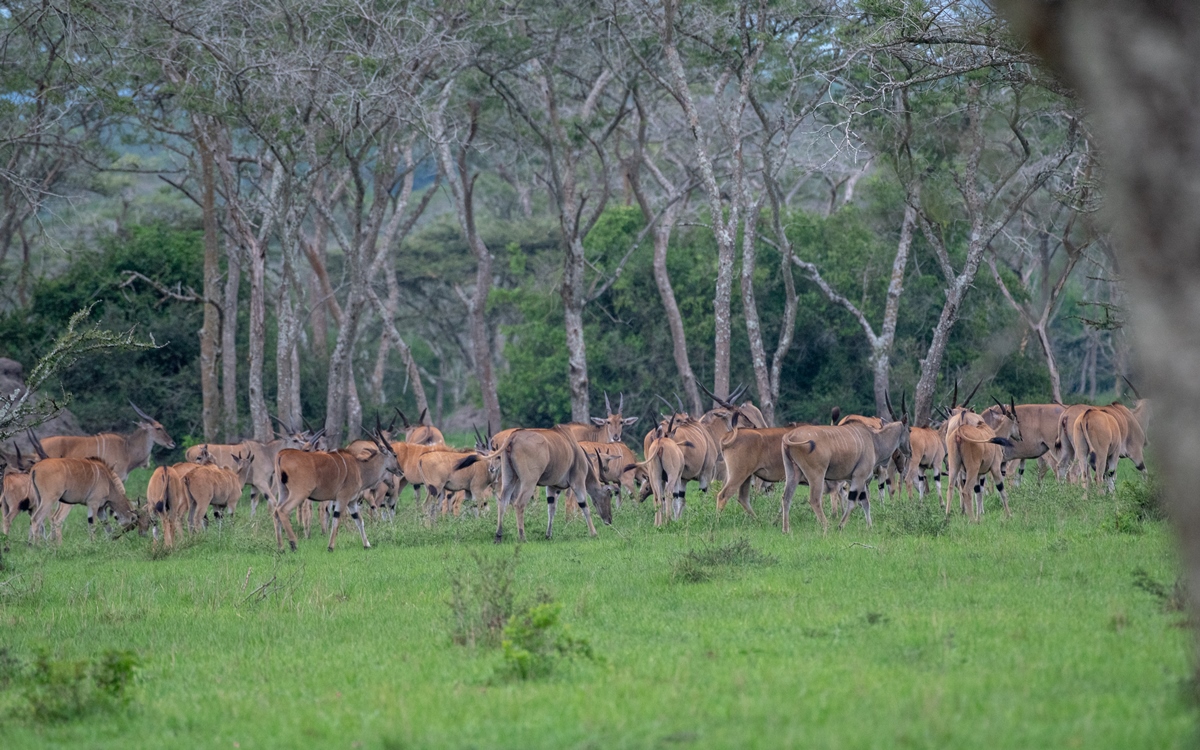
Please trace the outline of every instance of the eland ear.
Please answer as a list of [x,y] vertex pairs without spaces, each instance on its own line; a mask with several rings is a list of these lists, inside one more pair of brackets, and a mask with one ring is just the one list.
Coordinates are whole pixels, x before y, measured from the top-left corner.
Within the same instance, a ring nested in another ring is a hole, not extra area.
[[593,417],[589,419],[594,425],[598,426],[602,426],[606,424],[607,420],[600,418]]
[[622,424],[627,425],[633,425],[639,420],[640,416],[635,416],[622,419]]

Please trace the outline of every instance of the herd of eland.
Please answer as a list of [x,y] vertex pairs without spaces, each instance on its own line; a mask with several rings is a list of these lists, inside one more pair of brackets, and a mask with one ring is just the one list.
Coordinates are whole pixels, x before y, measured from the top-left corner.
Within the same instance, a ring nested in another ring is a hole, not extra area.
[[450,447],[424,411],[414,424],[397,408],[403,432],[377,422],[369,437],[337,449],[325,445],[324,431],[300,430],[279,421],[276,440],[191,446],[183,462],[154,468],[142,503],[127,497],[124,482],[133,469],[149,465],[155,444],[170,450],[176,445],[161,423],[131,403],[139,421],[132,433],[30,438],[35,453],[1,452],[0,518],[4,535],[20,512],[30,513],[29,542],[51,535],[60,543],[63,523],[74,504],[86,506],[89,535],[112,515],[123,530],[136,526],[171,547],[182,533],[203,534],[210,510],[217,521],[233,516],[244,489],[249,488],[251,518],[260,500],[267,502],[279,548],[298,549],[293,513],[308,538],[314,511],[333,551],[342,515],[348,512],[366,549],[370,547],[363,515],[393,520],[400,491],[411,485],[415,502],[427,518],[496,509],[495,542],[503,539],[506,512],[513,508],[519,540],[525,540],[525,509],[542,487],[547,505],[546,538],[552,536],[559,496],[575,501],[592,537],[597,533],[592,511],[611,526],[615,500],[653,498],[656,527],[679,520],[685,512],[686,486],[694,480],[703,492],[716,480],[718,513],[735,494],[746,513],[755,515],[749,493],[782,482],[780,517],[783,533],[791,533],[790,505],[798,485],[807,484],[812,512],[826,531],[825,497],[841,512],[839,530],[858,506],[870,527],[872,485],[881,499],[904,491],[921,502],[930,489],[930,472],[944,513],[958,509],[975,523],[983,516],[988,479],[1009,516],[1006,478],[1019,483],[1028,460],[1037,460],[1039,481],[1051,470],[1057,479],[1113,492],[1118,459],[1128,457],[1143,474],[1150,404],[1139,396],[1132,408],[1117,401],[1107,406],[1000,403],[978,412],[969,406],[975,391],[960,404],[956,385],[949,408],[939,409],[939,422],[911,426],[902,398],[899,418],[887,399],[887,415],[842,415],[835,407],[829,424],[769,425],[741,388],[725,399],[707,392],[717,406],[699,417],[671,403],[644,437],[642,461],[624,442],[624,431],[639,419],[625,416],[623,395],[615,408],[605,394],[606,417],[545,428],[509,428],[493,435],[477,432],[473,448]]

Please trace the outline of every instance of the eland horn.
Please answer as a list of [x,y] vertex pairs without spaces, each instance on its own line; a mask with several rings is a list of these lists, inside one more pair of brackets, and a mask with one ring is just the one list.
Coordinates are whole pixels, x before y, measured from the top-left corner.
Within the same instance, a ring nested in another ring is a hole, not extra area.
[[1122,373],[1121,377],[1123,381],[1127,384],[1134,394],[1136,399],[1141,400],[1140,394],[1134,385]]
[[130,406],[134,409],[138,416],[147,421],[152,422],[157,421],[152,417],[142,410],[130,400],[129,402]]

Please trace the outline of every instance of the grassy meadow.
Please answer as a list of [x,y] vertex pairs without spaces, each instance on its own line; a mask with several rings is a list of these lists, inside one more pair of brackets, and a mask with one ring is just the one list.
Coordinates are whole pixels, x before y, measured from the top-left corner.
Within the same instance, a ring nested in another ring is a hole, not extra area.
[[[494,517],[441,519],[427,528],[406,493],[397,520],[367,526],[373,549],[363,551],[354,528],[345,526],[333,555],[317,530],[295,553],[279,554],[263,508],[252,522],[244,503],[236,520],[164,556],[135,534],[88,543],[83,511],[72,512],[62,548],[26,545],[27,515],[17,522],[6,544],[0,588],[0,747],[225,748],[313,747],[372,748],[1006,747],[1161,748],[1195,744],[1197,714],[1189,698],[1190,635],[1173,600],[1178,563],[1167,524],[1133,517],[1126,502],[1029,480],[1012,494],[1014,516],[1006,520],[994,495],[981,525],[955,517],[945,529],[907,503],[875,504],[873,530],[856,514],[843,532],[822,536],[803,497],[793,507],[793,535],[778,531],[778,491],[755,498],[756,521],[733,502],[718,520],[712,497],[690,492],[684,521],[656,530],[651,505],[624,504],[592,540],[581,518],[559,513],[554,541],[543,540],[544,504],[531,504],[529,542],[493,544]],[[555,638],[575,655],[544,656],[547,673],[522,680],[514,669],[516,649],[454,642],[482,606],[507,596],[517,612],[547,601],[565,626]],[[87,703],[53,717],[43,709],[89,666],[113,650],[133,652],[137,665],[123,698]]]

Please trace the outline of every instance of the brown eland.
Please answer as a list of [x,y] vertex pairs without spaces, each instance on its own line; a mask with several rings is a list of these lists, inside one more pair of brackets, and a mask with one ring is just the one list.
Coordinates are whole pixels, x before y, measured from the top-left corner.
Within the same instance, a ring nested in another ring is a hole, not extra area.
[[604,522],[611,524],[611,491],[602,485],[591,468],[584,450],[567,431],[557,427],[549,429],[519,429],[509,435],[499,449],[500,487],[497,503],[497,526],[495,542],[502,541],[505,510],[511,505],[515,511],[520,541],[525,541],[524,511],[538,486],[546,487],[548,516],[546,539],[552,538],[557,495],[564,490],[570,490],[579,506],[592,536],[597,534],[586,498],[590,497]]
[[136,468],[148,465],[153,446],[157,444],[169,450],[175,448],[175,443],[162,425],[130,401],[130,405],[141,420],[133,432],[128,434],[104,433],[88,436],[51,436],[41,441],[42,448],[49,458],[98,458],[110,466],[122,482],[128,477],[129,472]]
[[807,425],[794,428],[783,437],[781,450],[785,471],[785,484],[781,505],[784,533],[790,533],[790,506],[797,486],[803,478],[810,486],[810,505],[825,531],[828,525],[823,508],[823,498],[827,481],[848,481],[847,501],[838,528],[843,528],[856,504],[862,503],[868,527],[871,527],[869,482],[877,463],[888,459],[898,449],[905,453],[911,452],[907,419],[874,429],[860,422],[834,426]]
[[34,465],[30,473],[36,508],[30,526],[29,539],[31,543],[43,528],[46,518],[53,514],[52,522],[55,541],[61,543],[63,522],[72,505],[86,505],[88,514],[89,538],[94,538],[94,521],[101,507],[111,508],[121,526],[125,527],[137,522],[137,515],[125,492],[123,483],[107,462],[94,458],[47,458]]
[[276,483],[280,490],[279,499],[273,510],[278,548],[283,550],[283,536],[285,531],[292,551],[297,550],[297,539],[290,520],[290,513],[306,501],[321,502],[333,501],[332,520],[328,549],[333,552],[342,511],[348,509],[359,530],[365,550],[370,548],[362,518],[359,513],[359,501],[364,490],[375,485],[384,472],[400,473],[396,452],[377,427],[374,434],[377,450],[370,455],[361,458],[345,450],[307,452],[288,449],[281,450],[276,461]]

